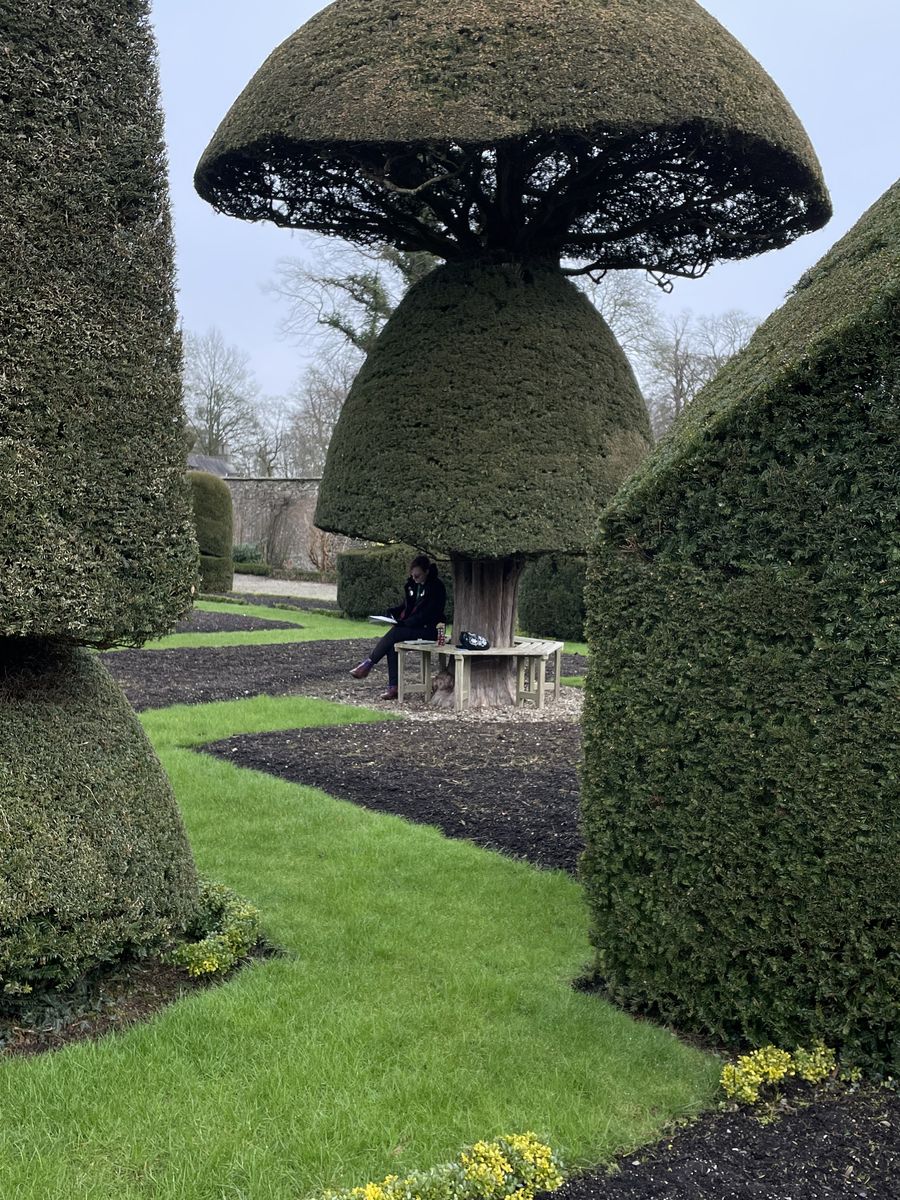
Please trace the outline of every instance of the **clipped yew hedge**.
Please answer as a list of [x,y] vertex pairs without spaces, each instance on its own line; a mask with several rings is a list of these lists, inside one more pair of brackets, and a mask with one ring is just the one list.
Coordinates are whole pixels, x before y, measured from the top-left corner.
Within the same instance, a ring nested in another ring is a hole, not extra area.
[[174,294],[173,250],[154,44],[145,2],[122,4],[107,0],[33,0],[4,7],[0,61],[0,542],[0,635],[62,637],[85,644],[138,643],[168,631],[189,606],[196,556],[184,470],[181,351]]
[[85,650],[23,639],[0,639],[0,863],[0,1010],[26,988],[62,987],[99,963],[113,961],[126,952],[143,953],[163,945],[184,931],[197,912],[197,879],[180,816],[170,785],[133,711],[99,659]]
[[582,864],[597,956],[596,972],[621,1004],[728,1042],[790,1046],[818,1038],[859,1060],[896,1070],[900,1057],[900,536],[900,185],[895,185],[800,283],[786,305],[761,326],[748,347],[709,387],[608,508],[590,571],[588,597],[591,662],[586,701],[583,821],[587,847]]
[[585,552],[602,508],[650,446],[649,419],[629,362],[595,307],[558,269],[452,263],[436,268],[409,290],[384,328],[353,384],[332,436],[317,502],[316,527],[368,540],[429,546],[436,553],[488,558],[562,550]]
[[523,632],[532,636],[577,641],[584,640],[585,614],[584,590],[586,583],[587,562],[585,556],[553,554],[540,557],[527,565],[520,580],[518,611],[519,625]]
[[234,573],[233,550],[233,505],[230,489],[219,477],[203,471],[188,471],[187,475],[190,485],[197,541],[200,555],[201,592],[212,594],[226,593],[232,590]]

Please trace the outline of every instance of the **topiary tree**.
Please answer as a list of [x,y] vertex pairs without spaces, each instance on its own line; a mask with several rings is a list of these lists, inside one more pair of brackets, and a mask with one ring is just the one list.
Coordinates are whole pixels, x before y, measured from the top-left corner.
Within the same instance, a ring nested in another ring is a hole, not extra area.
[[[422,0],[337,0],[274,51],[229,111],[197,167],[196,187],[214,206],[237,216],[434,254],[448,263],[412,289],[385,328],[343,407],[326,464],[316,519],[320,527],[371,540],[403,540],[451,554],[459,627],[483,630],[497,645],[511,644],[519,579],[526,556],[550,550],[584,550],[598,512],[649,445],[648,419],[626,361],[603,323],[565,281],[561,259],[578,259],[581,271],[639,267],[686,276],[702,274],[711,263],[780,246],[828,219],[829,204],[816,160],[801,126],[774,84],[738,44],[693,0],[588,0],[575,6],[566,0],[463,0],[453,5]],[[510,668],[493,661],[472,676],[473,703],[512,701]]]
[[233,504],[230,490],[224,481],[211,473],[193,470],[186,473],[190,484],[195,527],[200,556],[200,581],[201,591],[212,594],[226,593],[232,590],[234,573],[233,548]]
[[598,970],[617,1001],[721,1040],[794,1045],[815,1038],[896,1071],[900,1031],[900,964],[896,937],[900,916],[900,626],[900,475],[900,188],[897,183],[797,286],[787,303],[760,328],[745,351],[720,373],[607,509],[589,584],[589,636],[592,660],[586,707],[583,822],[587,844],[582,870],[592,915]]
[[196,559],[183,461],[180,359],[173,291],[173,260],[154,49],[145,2],[101,0],[36,0],[5,15],[0,70],[0,496],[0,807],[6,817],[0,824],[0,990],[70,978],[86,965],[118,955],[125,946],[145,949],[186,924],[197,903],[193,864],[172,793],[123,695],[82,647],[139,642],[166,631],[189,605]]

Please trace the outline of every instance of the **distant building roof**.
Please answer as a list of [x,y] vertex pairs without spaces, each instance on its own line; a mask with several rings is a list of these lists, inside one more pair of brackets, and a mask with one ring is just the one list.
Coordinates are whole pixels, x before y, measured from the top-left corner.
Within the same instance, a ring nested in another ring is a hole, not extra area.
[[187,464],[189,469],[203,471],[224,478],[238,474],[233,465],[225,458],[190,453],[187,457]]

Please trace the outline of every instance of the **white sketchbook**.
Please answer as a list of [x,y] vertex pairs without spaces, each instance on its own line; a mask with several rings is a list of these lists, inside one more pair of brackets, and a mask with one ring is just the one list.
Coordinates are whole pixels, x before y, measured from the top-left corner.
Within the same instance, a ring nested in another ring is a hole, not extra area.
[[369,615],[368,620],[372,622],[393,625],[397,623],[395,619],[391,617],[382,615]]

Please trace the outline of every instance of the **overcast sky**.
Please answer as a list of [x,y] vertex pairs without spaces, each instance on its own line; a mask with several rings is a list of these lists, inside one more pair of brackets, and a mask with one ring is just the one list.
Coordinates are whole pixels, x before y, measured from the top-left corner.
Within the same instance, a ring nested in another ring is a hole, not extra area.
[[[285,395],[313,352],[282,341],[277,331],[284,302],[264,293],[263,285],[274,277],[277,260],[296,256],[313,261],[324,239],[218,215],[193,192],[192,177],[198,159],[225,112],[266,56],[325,3],[309,0],[151,0],[159,45],[163,101],[166,116],[182,316],[185,329],[198,332],[217,325],[228,341],[244,349],[266,394]],[[705,0],[704,7],[737,37],[777,82],[804,124],[821,161],[836,211],[830,225],[786,248],[745,262],[719,265],[700,281],[678,281],[665,306],[710,314],[736,307],[761,318],[778,306],[793,283],[900,175],[900,67],[900,2],[896,0]]]

